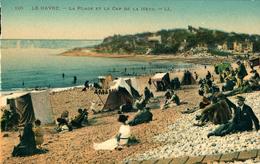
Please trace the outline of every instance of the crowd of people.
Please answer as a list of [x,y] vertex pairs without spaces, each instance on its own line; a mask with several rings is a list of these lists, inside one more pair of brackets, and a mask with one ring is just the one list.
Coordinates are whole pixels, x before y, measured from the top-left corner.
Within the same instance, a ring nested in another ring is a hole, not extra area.
[[[186,109],[192,111],[200,110],[200,114],[196,116],[197,123],[193,126],[203,126],[209,122],[222,125],[207,134],[208,137],[215,136],[223,136],[233,133],[253,130],[253,124],[256,130],[260,128],[258,119],[249,105],[245,104],[246,97],[237,96],[237,105],[227,98],[241,93],[251,92],[255,90],[260,90],[259,81],[260,81],[260,77],[257,71],[253,67],[250,72],[252,75],[249,80],[245,80],[245,78],[248,74],[246,67],[241,61],[237,61],[237,70],[230,67],[221,72],[217,72],[222,87],[218,84],[210,71],[207,71],[205,78],[199,78],[198,74],[194,71],[195,80],[198,81],[199,86],[198,93],[201,97],[201,101],[199,101],[197,106],[195,106],[193,110]],[[129,145],[132,136],[131,131],[131,127],[144,123],[148,123],[153,120],[153,114],[148,106],[151,101],[156,98],[149,88],[151,88],[151,79],[148,80],[149,87],[145,87],[143,95],[133,103],[131,101],[121,105],[118,116],[118,122],[122,124],[117,134],[110,139],[101,143],[95,143],[92,147],[96,150],[120,150]],[[25,125],[22,136],[20,134],[20,143],[14,147],[12,154],[14,156],[25,156],[43,152],[41,146],[44,141],[43,138],[44,133],[41,127],[41,120],[36,120],[34,124],[35,128],[33,128],[33,124],[29,123]],[[168,108],[173,108],[182,104],[180,98],[175,90],[180,89],[181,85],[189,85],[193,84],[192,72],[186,70],[181,84],[178,78],[174,78],[171,83],[173,87],[168,88],[165,92],[161,107],[162,111]],[[57,123],[56,131],[61,132],[71,131],[74,129],[83,127],[88,124],[88,110],[80,108],[76,117],[72,119],[69,118],[69,111],[64,111],[56,121]],[[8,130],[14,117],[10,111],[5,111],[1,121],[1,130]],[[136,112],[132,119],[128,120],[127,112]],[[88,81],[86,81],[83,91],[89,87]]]

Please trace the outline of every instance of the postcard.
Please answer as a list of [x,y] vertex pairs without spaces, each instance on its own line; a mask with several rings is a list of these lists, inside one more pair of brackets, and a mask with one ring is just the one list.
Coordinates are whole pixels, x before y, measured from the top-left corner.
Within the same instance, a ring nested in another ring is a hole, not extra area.
[[259,131],[260,107],[260,1],[254,0],[135,0],[1,0],[1,58],[0,85],[1,131],[0,135],[1,151],[0,162],[6,163],[146,163],[260,163],[260,135]]

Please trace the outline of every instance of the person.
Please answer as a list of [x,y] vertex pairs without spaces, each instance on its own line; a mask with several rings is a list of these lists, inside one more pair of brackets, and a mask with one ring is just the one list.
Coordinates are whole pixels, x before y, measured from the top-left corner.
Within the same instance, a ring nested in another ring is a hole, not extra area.
[[226,92],[225,94],[228,98],[228,96],[233,96],[237,94],[248,93],[252,92],[254,90],[258,90],[259,88],[251,85],[253,84],[249,82],[251,81],[244,81],[242,85],[240,87],[236,88],[231,91]]
[[251,71],[253,74],[253,76],[249,79],[257,81],[257,83],[260,79],[260,76],[258,72],[254,69]]
[[83,87],[82,91],[86,91],[87,88],[88,90],[89,86],[89,81],[87,79],[84,84],[84,89]]
[[219,74],[220,83],[224,83],[224,76],[223,78],[222,73]]
[[139,124],[146,123],[147,123],[151,121],[152,121],[153,117],[153,115],[150,111],[150,108],[147,107],[143,110],[139,110],[139,111],[132,120],[127,123],[131,126],[134,126]]
[[36,146],[41,149],[41,145],[42,145],[44,141],[43,136],[44,136],[44,132],[41,126],[41,122],[38,118],[35,122],[35,126],[34,130],[35,136]]
[[131,131],[130,126],[125,122],[128,120],[128,116],[120,114],[118,118],[118,122],[122,123],[121,124],[119,131],[116,136],[115,136],[108,140],[101,143],[94,143],[93,147],[94,147],[95,150],[110,150],[119,149],[119,150],[123,148],[124,146],[128,145],[128,141],[131,135]]
[[3,112],[3,114],[1,118],[1,131],[7,131],[8,130],[8,126],[10,121],[11,112],[7,109],[6,108]]
[[58,126],[56,130],[60,132],[63,131],[71,131],[72,129],[72,128],[69,124],[69,113],[66,109],[61,115],[61,117],[57,118],[57,120]]
[[64,79],[65,78],[65,74],[63,72],[62,74],[62,78]]
[[180,100],[178,95],[172,90],[172,94],[171,101],[176,103],[177,106],[181,105],[180,104]]
[[195,81],[196,80],[198,79],[198,75],[196,71],[194,73],[195,77]]
[[126,101],[126,103],[120,106],[120,112],[124,113],[127,112],[132,112],[134,110],[133,107],[132,103],[130,101]]
[[238,106],[236,109],[234,117],[231,121],[225,124],[224,124],[217,128],[212,132],[211,132],[207,135],[208,137],[213,136],[225,136],[225,135],[238,132],[249,131],[253,130],[253,122],[255,126],[255,129],[258,131],[260,127],[258,118],[256,116],[251,107],[244,103],[245,102],[245,98],[241,96],[237,96],[237,102]]
[[171,89],[178,90],[176,89],[180,89],[181,84],[178,77],[175,77],[172,81],[171,79],[170,85],[171,83]]
[[210,99],[204,95],[204,92],[201,88],[198,92],[201,97],[202,95],[202,100],[200,101],[198,107],[200,108],[198,109],[203,109],[207,106],[211,104]]
[[82,126],[82,124],[85,119],[85,116],[87,118],[88,117],[88,113],[86,109],[82,110],[80,107],[78,110],[78,115],[71,121],[71,125],[76,128],[81,128]]
[[27,156],[35,154],[36,150],[36,146],[35,135],[32,129],[33,127],[32,123],[27,123],[24,128],[22,136],[20,135],[19,134],[20,139],[20,143],[16,146],[14,148],[12,154],[13,157],[22,156]]
[[208,70],[207,72],[206,79],[210,79],[212,75],[211,74]]
[[247,72],[245,67],[243,63],[242,64],[240,60],[237,61],[238,66],[237,73],[237,86],[240,87],[242,86],[244,77],[247,76]]
[[227,81],[225,83],[222,87],[222,91],[232,91],[233,90],[235,86],[235,82],[227,77],[225,80]]
[[162,107],[162,109],[164,109],[168,108],[171,104],[173,102],[175,102],[178,107],[180,104],[180,100],[178,96],[173,90],[171,91],[168,90],[165,95],[165,101]]
[[149,78],[148,83],[150,90],[151,88],[152,82],[151,78]]
[[135,108],[139,110],[143,110],[147,104],[147,101],[143,98],[139,99],[141,100],[136,100],[135,105],[134,103],[134,108]]
[[196,119],[199,120],[199,123],[193,125],[203,126],[207,121],[210,121],[214,123],[215,124],[220,124],[227,123],[231,117],[231,111],[227,103],[224,99],[218,100],[217,97],[213,97],[212,104],[211,104],[204,109],[202,111],[200,116],[196,116]]
[[150,98],[154,97],[153,96],[153,93],[147,88],[149,87],[145,87],[144,92],[144,97],[145,101],[147,101],[148,102]]
[[1,130],[3,131],[7,131],[12,129],[16,130],[19,123],[20,116],[13,107],[13,106],[12,102],[10,105],[9,103],[10,109],[4,109],[3,114],[1,118]]
[[73,83],[76,84],[77,82],[77,76],[74,76],[73,79]]

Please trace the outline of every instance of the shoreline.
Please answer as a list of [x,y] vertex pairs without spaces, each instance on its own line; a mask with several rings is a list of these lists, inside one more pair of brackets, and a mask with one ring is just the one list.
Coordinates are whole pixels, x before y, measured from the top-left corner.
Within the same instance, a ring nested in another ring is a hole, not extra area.
[[58,55],[66,56],[83,57],[93,57],[112,58],[119,58],[137,61],[148,61],[146,62],[153,61],[174,61],[188,63],[198,64],[207,65],[211,65],[217,63],[227,61],[232,62],[235,61],[231,58],[224,57],[218,56],[210,56],[203,54],[201,56],[195,55],[191,56],[180,54],[173,54],[165,55],[167,54],[153,55],[147,55],[127,54],[113,54],[103,53],[99,53],[92,51],[92,49],[87,48],[85,49],[81,49],[66,51]]

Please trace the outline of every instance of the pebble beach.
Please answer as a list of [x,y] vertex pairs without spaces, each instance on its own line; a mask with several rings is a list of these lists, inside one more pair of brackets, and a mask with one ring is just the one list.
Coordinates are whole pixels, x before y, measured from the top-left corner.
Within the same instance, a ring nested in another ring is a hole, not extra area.
[[[139,143],[126,148],[120,151],[115,150],[111,151],[95,151],[92,144],[104,141],[114,136],[117,132],[119,128],[116,111],[98,114],[95,115],[90,111],[89,117],[90,125],[70,132],[62,133],[56,133],[54,130],[54,125],[43,126],[45,131],[43,148],[48,150],[48,153],[26,157],[11,157],[12,148],[19,143],[18,132],[5,132],[8,136],[4,137],[2,132],[0,137],[1,145],[1,155],[0,160],[4,163],[99,163],[117,163],[128,162],[134,160],[142,160],[177,157],[189,155],[194,156],[224,153],[246,150],[260,149],[260,133],[255,131],[234,134],[223,137],[215,137],[207,138],[207,134],[218,126],[209,123],[202,127],[192,126],[195,121],[195,116],[201,112],[199,111],[189,114],[183,114],[180,112],[197,105],[201,98],[198,94],[198,85],[184,86],[181,90],[175,91],[183,103],[181,106],[174,106],[165,110],[161,110],[158,108],[151,110],[154,116],[152,122],[132,127],[132,134],[138,139]],[[82,88],[72,88],[67,90],[51,91],[50,95],[54,118],[58,118],[63,110],[69,110],[71,119],[75,116],[78,108],[85,108],[89,109],[91,102],[99,102],[98,106],[103,106],[100,100],[105,101],[108,95],[101,95],[97,97],[92,89],[82,93]],[[246,97],[246,103],[251,106],[259,120],[260,116],[260,91],[241,95]],[[143,93],[144,87],[147,86],[147,82],[151,75],[136,77],[139,92]],[[200,77],[205,77],[207,69],[213,72],[213,67],[208,66],[206,69],[202,66],[191,70],[191,72],[196,71]],[[177,77],[182,78],[184,72],[176,70],[170,73],[170,78]],[[155,96],[162,97],[164,92],[155,92],[153,85],[151,89],[154,92]],[[129,119],[133,118],[136,113],[129,113]],[[231,101],[234,101],[234,97],[230,97]],[[158,101],[163,102],[162,98]]]

